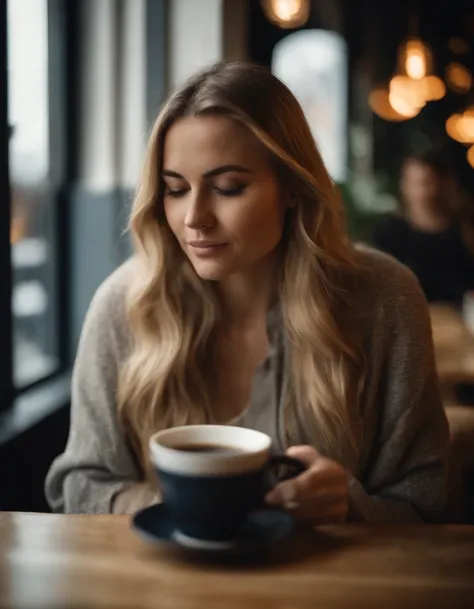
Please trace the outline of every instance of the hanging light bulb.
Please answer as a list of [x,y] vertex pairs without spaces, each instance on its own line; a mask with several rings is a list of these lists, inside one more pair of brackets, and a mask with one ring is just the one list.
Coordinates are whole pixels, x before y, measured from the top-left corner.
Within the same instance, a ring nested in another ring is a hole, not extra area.
[[262,7],[267,18],[270,22],[282,28],[287,29],[297,28],[303,26],[308,20],[310,13],[310,0],[262,0]]
[[408,76],[413,79],[419,80],[426,76],[427,70],[427,56],[428,52],[424,45],[419,41],[414,41],[412,40],[407,42],[405,62],[405,69]]
[[420,80],[432,71],[432,56],[431,51],[427,44],[418,38],[410,38],[401,45],[399,49],[399,56],[398,60],[399,68],[399,72],[406,75],[415,80]]
[[[433,62],[432,53],[429,46],[419,38],[409,38],[399,47],[398,60],[398,74],[394,77],[400,79],[398,86],[403,88],[406,94],[402,95],[399,89],[398,93],[406,102],[412,105],[419,105],[422,98],[423,100],[422,106],[427,102],[441,99],[446,93],[446,88],[443,81],[433,74]],[[401,78],[405,78],[402,86],[401,83]]]

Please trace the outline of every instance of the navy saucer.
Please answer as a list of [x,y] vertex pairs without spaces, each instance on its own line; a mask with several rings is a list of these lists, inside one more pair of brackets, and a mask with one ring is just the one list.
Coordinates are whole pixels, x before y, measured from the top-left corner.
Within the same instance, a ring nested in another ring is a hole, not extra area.
[[144,540],[157,546],[183,550],[187,552],[217,556],[250,553],[266,550],[274,544],[290,535],[294,528],[295,523],[293,517],[282,510],[276,509],[265,509],[252,512],[235,540],[227,544],[208,544],[184,539],[178,534],[173,518],[165,504],[155,504],[138,512],[132,517],[131,524],[133,530]]

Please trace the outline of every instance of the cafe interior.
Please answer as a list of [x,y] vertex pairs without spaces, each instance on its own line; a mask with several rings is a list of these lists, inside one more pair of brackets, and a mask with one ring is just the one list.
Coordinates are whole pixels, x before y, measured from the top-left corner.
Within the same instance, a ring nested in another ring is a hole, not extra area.
[[[2,130],[0,232],[0,609],[74,607],[259,608],[367,607],[474,607],[474,3],[470,0],[198,0],[3,0],[0,4],[0,122]],[[44,493],[45,478],[54,459],[64,451],[70,428],[71,379],[78,343],[87,310],[100,283],[133,254],[126,227],[151,127],[166,97],[195,71],[220,60],[247,60],[266,66],[289,87],[300,103],[329,174],[341,195],[350,237],[355,242],[380,249],[407,265],[417,275],[428,301],[439,392],[449,425],[448,498],[442,524],[393,524],[347,523],[296,532],[292,547],[275,548],[266,558],[183,559],[136,536],[126,515],[54,515]],[[418,218],[415,204],[423,198],[422,189],[441,188],[448,201],[450,222],[461,225],[470,266],[454,288],[451,241],[427,242],[437,230],[421,212],[427,231],[397,232],[404,216]]]

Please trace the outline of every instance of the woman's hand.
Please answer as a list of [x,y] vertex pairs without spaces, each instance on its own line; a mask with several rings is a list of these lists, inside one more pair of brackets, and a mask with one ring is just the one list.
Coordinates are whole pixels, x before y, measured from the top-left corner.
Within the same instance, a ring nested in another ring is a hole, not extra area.
[[289,510],[299,519],[305,520],[315,524],[325,524],[341,522],[346,520],[348,511],[348,477],[344,468],[335,462],[322,456],[312,446],[294,446],[289,449],[286,454],[301,461],[308,467],[300,476],[279,483],[265,498],[268,504],[279,506]]

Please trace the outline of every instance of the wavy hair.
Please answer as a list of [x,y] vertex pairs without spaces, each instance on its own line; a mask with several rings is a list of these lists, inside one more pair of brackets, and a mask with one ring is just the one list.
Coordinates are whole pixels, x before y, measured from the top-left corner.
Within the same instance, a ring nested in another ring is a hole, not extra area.
[[246,126],[267,149],[276,171],[297,202],[290,210],[281,245],[283,262],[279,271],[279,291],[284,326],[290,349],[290,365],[287,403],[285,407],[285,428],[289,444],[296,435],[298,426],[312,429],[318,440],[318,448],[325,454],[346,463],[355,462],[360,444],[357,433],[359,395],[363,384],[364,366],[362,339],[352,320],[352,298],[359,273],[357,253],[347,238],[341,201],[322,161],[300,105],[286,86],[265,68],[242,62],[217,64],[193,77],[169,99],[157,119],[150,137],[143,174],[133,205],[129,226],[135,247],[134,271],[127,297],[127,313],[132,339],[131,353],[120,370],[118,385],[118,413],[145,470],[149,472],[148,443],[150,435],[159,428],[213,421],[209,392],[212,375],[206,354],[212,353],[215,329],[219,320],[219,308],[213,284],[199,278],[168,227],[163,210],[164,187],[161,175],[164,140],[171,125],[183,116],[224,115]]

